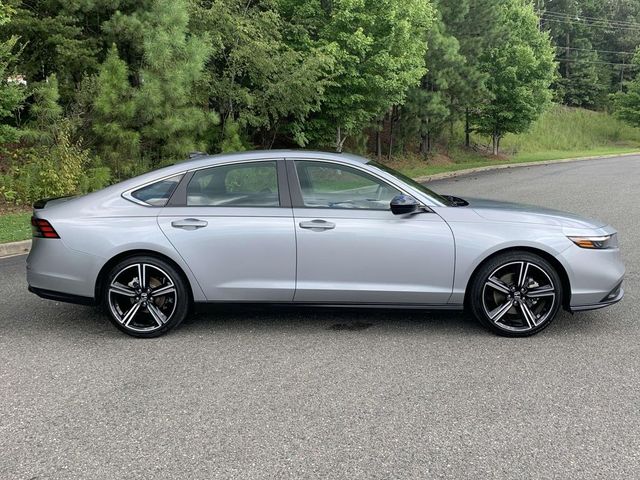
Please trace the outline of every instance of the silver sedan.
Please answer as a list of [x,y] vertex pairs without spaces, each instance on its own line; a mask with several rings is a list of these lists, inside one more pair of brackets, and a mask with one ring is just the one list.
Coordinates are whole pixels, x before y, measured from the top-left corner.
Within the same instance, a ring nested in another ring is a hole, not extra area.
[[506,336],[528,336],[549,326],[560,308],[575,311],[599,308],[618,302],[623,296],[622,281],[624,274],[615,230],[603,222],[553,210],[515,204],[440,195],[387,167],[354,155],[305,151],[257,151],[213,156],[203,155],[120,183],[89,195],[40,201],[34,204],[32,249],[27,260],[28,289],[44,298],[92,305],[101,304],[119,329],[138,338],[162,335],[183,321],[194,303],[246,303],[365,307],[389,307],[467,310],[492,331]]

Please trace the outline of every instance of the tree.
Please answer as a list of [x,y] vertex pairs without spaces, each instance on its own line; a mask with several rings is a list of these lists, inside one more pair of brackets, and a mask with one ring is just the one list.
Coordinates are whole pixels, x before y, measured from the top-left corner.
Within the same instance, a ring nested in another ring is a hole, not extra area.
[[30,83],[43,81],[53,74],[57,75],[60,90],[64,103],[68,103],[74,95],[75,83],[80,81],[85,72],[94,72],[97,65],[101,13],[98,9],[104,9],[105,2],[97,2],[93,0],[76,0],[72,1],[54,0],[44,0],[36,2],[15,1],[16,8],[10,22],[0,28],[0,35],[15,35],[20,37],[19,43],[23,51],[20,64],[20,71]]
[[426,39],[433,12],[429,3],[423,0],[336,0],[332,1],[302,0],[280,0],[278,4],[283,17],[293,25],[289,40],[298,45],[312,45],[332,51],[336,63],[331,84],[327,87],[321,110],[318,114],[311,115],[309,121],[303,127],[306,136],[322,146],[332,144],[340,151],[347,136],[357,134],[374,121],[380,118],[393,106],[404,103],[408,87],[417,85],[425,72],[424,57],[426,50]]
[[[302,146],[309,142],[301,128],[310,113],[318,110],[326,88],[330,82],[329,75],[333,67],[333,57],[322,48],[291,45],[284,40],[288,26],[270,1],[220,0],[209,1],[193,0],[192,28],[197,31],[204,30],[210,32],[214,52],[207,64],[207,86],[210,102],[219,114],[223,123],[223,135],[245,136],[268,148],[274,143],[279,134]],[[227,128],[228,121],[234,124]]]
[[[114,45],[99,70],[94,105],[93,131],[98,134],[100,143],[97,147],[108,164],[114,168],[117,177],[142,170],[142,166],[157,166],[169,160],[183,159],[189,152],[204,149],[204,137],[217,121],[216,113],[207,109],[207,99],[200,87],[203,80],[205,64],[211,53],[211,43],[207,35],[191,35],[188,30],[189,16],[186,0],[155,0],[145,9],[132,13],[128,23],[139,22],[140,29],[134,33],[141,37],[137,59],[128,65],[119,55]],[[121,17],[119,23],[127,23]]]
[[420,152],[424,154],[429,153],[432,149],[434,137],[440,133],[454,114],[452,104],[455,93],[466,80],[459,75],[463,70],[466,59],[460,53],[458,40],[448,33],[440,10],[438,10],[428,36],[428,49],[426,53],[425,61],[429,71],[423,78],[419,86],[410,88],[407,95],[407,99],[401,110],[400,130],[405,138],[419,136]]
[[[16,61],[15,47],[18,40],[18,36],[12,36],[4,41],[0,41],[0,145],[15,141],[20,138],[21,132],[17,127],[15,121],[11,121],[22,106],[26,95],[26,82],[22,75],[16,75],[14,69]],[[0,25],[8,23],[11,15],[13,14],[13,9],[6,5],[0,3]]]
[[140,170],[140,134],[136,127],[136,105],[134,99],[134,90],[128,80],[129,70],[125,62],[119,58],[117,47],[113,44],[105,60],[100,67],[95,87],[96,93],[93,103],[93,131],[97,137],[97,146],[98,152],[103,161],[112,169],[117,179]]
[[506,0],[501,7],[502,27],[500,42],[487,50],[480,59],[480,68],[488,75],[487,86],[490,96],[473,117],[476,130],[492,138],[492,153],[498,155],[500,139],[507,133],[518,133],[524,131],[542,112],[551,99],[550,86],[554,78],[555,67],[554,58],[554,51],[546,32],[540,32],[538,28],[538,19],[533,10],[532,5],[519,0]]
[[[634,79],[626,83],[626,91],[617,92],[613,97],[614,101],[614,111],[616,116],[629,124],[637,127],[640,126],[640,74],[636,74]],[[638,49],[633,59],[633,65],[640,68],[640,49]]]

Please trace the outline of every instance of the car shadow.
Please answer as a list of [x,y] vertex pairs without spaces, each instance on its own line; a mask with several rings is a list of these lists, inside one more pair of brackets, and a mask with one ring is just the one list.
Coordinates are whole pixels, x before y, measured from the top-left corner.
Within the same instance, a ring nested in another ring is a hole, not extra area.
[[[478,323],[469,313],[457,311],[405,309],[386,309],[282,306],[208,305],[193,312],[170,334],[183,336],[196,335],[213,335],[217,333],[250,333],[258,335],[262,332],[287,331],[294,333],[333,332],[337,334],[350,334],[365,335],[395,332],[405,334],[438,335],[458,335],[471,336],[492,334]],[[106,313],[98,307],[88,307],[58,303],[52,304],[45,300],[33,299],[41,311],[46,307],[46,315],[38,315],[33,322],[11,321],[3,327],[10,331],[17,329],[33,336],[48,335],[52,334],[83,338],[95,336],[128,338],[111,324]],[[537,336],[556,336],[590,334],[607,328],[602,310],[574,315],[562,311],[550,327]]]

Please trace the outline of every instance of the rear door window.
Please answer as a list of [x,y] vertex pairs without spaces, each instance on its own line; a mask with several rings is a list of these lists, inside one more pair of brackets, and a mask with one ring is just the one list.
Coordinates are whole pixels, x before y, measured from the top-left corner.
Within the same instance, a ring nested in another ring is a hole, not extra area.
[[259,161],[212,167],[195,172],[187,188],[187,206],[252,207],[280,207],[276,161]]

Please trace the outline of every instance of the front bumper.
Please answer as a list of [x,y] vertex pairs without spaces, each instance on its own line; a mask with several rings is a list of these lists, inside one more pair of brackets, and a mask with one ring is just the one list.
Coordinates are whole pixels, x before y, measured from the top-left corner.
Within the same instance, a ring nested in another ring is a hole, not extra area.
[[569,311],[573,313],[575,312],[593,310],[602,308],[610,306],[619,302],[624,296],[624,290],[619,286],[614,296],[610,298],[607,296],[603,301],[593,304],[588,305],[570,306]]
[[563,265],[567,273],[571,290],[568,310],[573,312],[601,308],[617,303],[623,298],[624,292],[622,288],[625,271],[619,249],[593,250],[585,249],[572,245],[556,257]]

